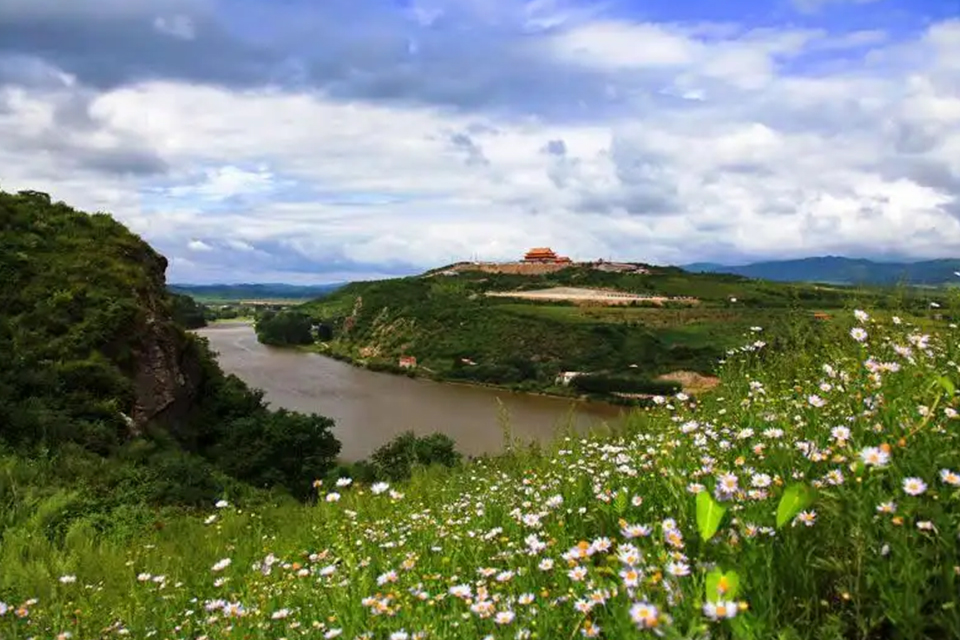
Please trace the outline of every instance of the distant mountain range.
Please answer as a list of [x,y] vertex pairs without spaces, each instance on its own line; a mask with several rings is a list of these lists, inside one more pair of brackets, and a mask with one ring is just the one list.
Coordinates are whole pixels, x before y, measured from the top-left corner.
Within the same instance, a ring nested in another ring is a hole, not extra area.
[[854,259],[842,257],[827,256],[792,260],[760,262],[736,266],[729,266],[712,263],[693,263],[680,267],[689,272],[726,273],[757,279],[786,282],[810,282],[857,285],[894,285],[900,283],[915,285],[934,285],[960,284],[960,259],[944,259],[905,263],[877,262],[865,259]]
[[195,298],[202,298],[212,300],[301,300],[312,299],[326,295],[343,286],[346,283],[337,283],[317,285],[297,285],[277,283],[265,283],[263,284],[215,284],[205,285],[171,284],[167,286],[172,292],[188,295]]

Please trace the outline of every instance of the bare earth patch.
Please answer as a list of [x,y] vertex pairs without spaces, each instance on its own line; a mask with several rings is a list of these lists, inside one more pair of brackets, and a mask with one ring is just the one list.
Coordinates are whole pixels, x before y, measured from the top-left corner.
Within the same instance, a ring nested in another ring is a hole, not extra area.
[[681,384],[685,392],[696,394],[711,390],[717,386],[720,382],[719,378],[711,376],[707,376],[691,371],[677,371],[659,376],[658,380],[677,382]]
[[698,304],[698,299],[685,297],[647,296],[609,290],[568,287],[556,287],[547,289],[513,292],[487,292],[487,296],[537,300],[570,301],[601,303],[611,305],[619,305],[630,304],[634,302],[643,302],[661,305],[665,302],[684,302],[690,304]]

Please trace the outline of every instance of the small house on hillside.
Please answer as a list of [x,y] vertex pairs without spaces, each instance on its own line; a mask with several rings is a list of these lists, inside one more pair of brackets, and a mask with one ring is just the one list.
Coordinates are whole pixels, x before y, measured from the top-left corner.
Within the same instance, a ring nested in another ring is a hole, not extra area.
[[556,383],[565,386],[569,386],[569,385],[573,379],[583,374],[582,372],[572,371],[564,371],[559,374],[556,379]]
[[410,369],[417,367],[417,361],[416,357],[412,356],[401,356],[398,363],[401,368]]

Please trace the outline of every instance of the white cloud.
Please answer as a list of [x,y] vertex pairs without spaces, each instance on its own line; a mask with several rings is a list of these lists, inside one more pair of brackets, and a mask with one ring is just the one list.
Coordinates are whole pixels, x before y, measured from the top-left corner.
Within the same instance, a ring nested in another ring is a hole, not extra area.
[[[828,253],[869,254],[892,252],[921,257],[950,255],[960,241],[960,23],[941,23],[910,43],[892,43],[872,31],[844,38],[820,32],[716,29],[706,38],[700,28],[604,21],[582,24],[545,41],[537,56],[605,74],[618,108],[613,115],[578,120],[457,112],[434,107],[337,100],[318,91],[242,90],[172,81],[139,82],[79,99],[87,89],[68,84],[0,89],[0,171],[3,189],[38,188],[86,209],[111,211],[161,248],[170,247],[172,279],[217,279],[216,274],[271,274],[268,279],[300,280],[329,264],[353,263],[365,273],[377,273],[370,265],[401,263],[424,268],[474,256],[489,260],[516,257],[528,246],[546,244],[577,259],[604,257],[678,263],[723,257],[781,257]],[[805,52],[873,46],[872,57],[804,74],[786,74],[780,60],[801,58]],[[139,173],[116,171],[132,149],[144,167]],[[82,127],[63,123],[65,106],[76,104]],[[552,15],[559,7],[547,4],[530,15]]]
[[188,247],[191,251],[202,252],[206,252],[213,251],[213,247],[206,243],[201,240],[192,240],[188,243]]
[[184,40],[194,40],[196,36],[196,28],[194,23],[190,17],[183,15],[175,15],[168,17],[159,17],[155,18],[153,25],[158,32],[163,33],[172,37]]

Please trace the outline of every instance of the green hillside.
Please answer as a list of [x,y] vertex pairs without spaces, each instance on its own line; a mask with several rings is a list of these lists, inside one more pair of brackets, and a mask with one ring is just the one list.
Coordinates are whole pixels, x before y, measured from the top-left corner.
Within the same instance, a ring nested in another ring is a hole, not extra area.
[[40,193],[0,194],[0,538],[5,543],[11,531],[60,540],[76,527],[89,526],[102,531],[128,531],[155,520],[158,508],[190,508],[208,504],[226,492],[250,493],[273,488],[302,498],[312,492],[312,481],[332,468],[340,446],[330,433],[331,421],[323,417],[268,411],[260,393],[248,389],[239,379],[222,373],[203,340],[187,332],[181,322],[203,322],[195,305],[166,291],[164,275],[166,260],[107,214],[87,215]]
[[[385,370],[397,370],[400,356],[416,356],[418,373],[444,380],[462,380],[556,393],[575,393],[586,390],[559,386],[555,380],[562,370],[633,379],[633,384],[620,385],[619,390],[640,392],[659,388],[651,379],[680,370],[714,374],[717,362],[755,326],[763,327],[762,339],[783,347],[798,346],[822,333],[825,323],[814,319],[813,312],[833,313],[856,304],[880,308],[897,305],[918,317],[931,316],[930,295],[908,290],[861,289],[757,282],[738,276],[687,273],[679,269],[650,267],[650,274],[619,274],[579,266],[541,277],[467,272],[454,276],[440,274],[350,284],[319,300],[298,307],[307,338],[296,342],[309,342],[309,324],[320,325],[320,351]],[[661,307],[645,304],[621,307],[586,306],[487,296],[492,292],[527,291],[556,287],[607,289],[644,295],[696,298],[697,304],[667,302]],[[280,316],[289,323],[292,315]]]

